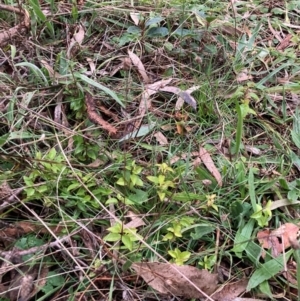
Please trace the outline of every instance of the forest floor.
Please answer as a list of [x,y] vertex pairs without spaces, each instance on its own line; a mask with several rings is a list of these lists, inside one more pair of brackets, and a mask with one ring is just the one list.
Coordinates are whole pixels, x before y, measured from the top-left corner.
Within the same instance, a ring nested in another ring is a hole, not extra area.
[[299,300],[300,274],[300,246],[298,240],[300,216],[299,205],[300,185],[300,4],[298,0],[208,1],[181,0],[155,1],[94,1],[4,0],[0,9],[0,300],[133,300],[213,300],[217,301],[260,300]]

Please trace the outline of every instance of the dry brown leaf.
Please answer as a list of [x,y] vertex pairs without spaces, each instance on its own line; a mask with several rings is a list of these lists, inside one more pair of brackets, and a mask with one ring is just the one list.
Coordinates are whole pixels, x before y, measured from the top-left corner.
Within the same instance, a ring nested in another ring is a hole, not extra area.
[[278,257],[284,250],[292,246],[292,247],[297,249],[299,245],[298,242],[299,230],[299,226],[292,223],[286,223],[281,226],[277,229],[271,231],[267,229],[257,233],[257,238],[263,248],[267,249],[271,249],[271,253],[274,257]]
[[250,80],[253,78],[252,75],[250,75],[247,69],[243,69],[243,70],[239,72],[236,76],[236,79],[238,83],[245,81]]
[[181,154],[181,156],[175,156],[171,158],[170,163],[173,164],[182,159],[184,159],[185,161],[185,159],[190,157],[191,158],[197,156],[199,156],[199,152],[193,152],[189,153]]
[[156,132],[154,135],[154,136],[159,144],[162,145],[167,145],[168,143],[168,141],[166,137],[160,132]]
[[163,294],[172,294],[176,296],[183,296],[189,298],[197,298],[206,297],[216,291],[218,282],[218,275],[210,273],[205,270],[200,270],[191,266],[178,266],[174,264],[153,262],[151,263],[135,263],[131,266],[136,272],[140,276],[155,290]]
[[128,215],[131,220],[131,221],[124,225],[125,226],[128,228],[137,228],[141,226],[145,225],[145,223],[142,218],[135,214],[134,212],[130,211],[129,211],[127,215]]
[[218,184],[221,188],[222,184],[222,178],[220,173],[216,167],[210,155],[206,149],[202,147],[200,147],[199,151],[199,155],[203,163],[209,171],[214,177],[217,181]]
[[[264,230],[257,233],[257,238],[259,242],[264,249],[271,249],[271,253],[273,257],[278,257],[282,251],[282,246],[279,241],[278,238],[273,235],[271,235],[271,231],[268,229]],[[265,255],[265,252],[262,252],[262,256],[264,259]]]
[[133,51],[128,50],[128,54],[134,66],[136,67],[144,82],[146,84],[150,83],[150,80],[146,72],[145,68],[143,64],[137,55],[132,52]]
[[242,279],[238,281],[233,283],[227,284],[224,286],[222,290],[212,295],[212,298],[216,301],[232,301],[242,293],[246,291],[247,283],[248,285],[248,280],[246,279]]
[[135,122],[134,127],[136,130],[140,127],[142,120],[145,115],[145,114],[151,107],[151,100],[150,96],[158,92],[160,88],[161,88],[169,84],[172,80],[173,79],[165,79],[167,80],[162,80],[154,83],[152,84],[146,85],[146,89],[145,90],[142,94],[141,96],[141,100],[139,106],[139,112],[140,118]]
[[276,48],[278,50],[283,50],[289,46],[290,45],[290,41],[293,36],[290,34],[288,34],[281,42]]

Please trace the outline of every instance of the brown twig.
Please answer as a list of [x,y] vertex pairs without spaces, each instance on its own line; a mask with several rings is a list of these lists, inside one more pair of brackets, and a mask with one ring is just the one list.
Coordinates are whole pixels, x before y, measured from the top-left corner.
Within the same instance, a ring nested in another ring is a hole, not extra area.
[[23,15],[23,21],[17,25],[5,31],[1,32],[0,33],[0,45],[1,47],[5,46],[8,41],[13,37],[21,33],[25,33],[30,26],[30,18],[29,14],[27,10],[2,4],[0,4],[0,9],[3,10],[20,15]]
[[86,93],[85,100],[86,105],[87,109],[87,113],[90,120],[95,123],[99,125],[111,135],[115,135],[117,133],[117,129],[104,120],[103,120],[101,116],[100,117],[96,111],[96,107],[95,102],[93,97],[90,93]]

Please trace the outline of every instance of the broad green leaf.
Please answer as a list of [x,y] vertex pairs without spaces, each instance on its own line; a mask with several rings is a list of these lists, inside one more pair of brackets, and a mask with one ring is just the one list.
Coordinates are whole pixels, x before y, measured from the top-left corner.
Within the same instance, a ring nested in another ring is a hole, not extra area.
[[149,37],[164,37],[168,36],[169,32],[168,28],[164,27],[153,27],[149,29],[146,34],[148,38]]
[[236,236],[234,242],[234,248],[232,249],[238,257],[241,257],[241,253],[245,250],[248,244],[252,234],[255,221],[253,220],[249,220],[247,224],[241,229],[240,228],[236,234]]
[[122,176],[121,179],[120,177],[116,183],[117,184],[121,186],[125,186],[125,180]]
[[286,253],[285,254],[271,260],[261,265],[261,267],[255,270],[248,282],[247,291],[249,291],[264,282],[264,281],[269,279],[275,276],[284,269],[284,259],[286,262],[290,259],[289,258],[293,252],[293,250],[291,250]]
[[156,17],[152,18],[147,21],[146,20],[145,27],[148,27],[152,25],[160,23],[162,20],[165,20],[161,17]]
[[55,148],[52,148],[49,152],[47,156],[48,159],[50,160],[54,160],[56,156],[57,152],[56,152]]
[[130,235],[123,235],[121,241],[122,239],[122,241],[126,248],[130,250],[131,252],[133,248],[133,243],[130,237]]
[[118,233],[110,233],[103,238],[105,240],[103,241],[108,241],[112,242],[119,241],[121,239],[121,235]]
[[6,134],[0,137],[0,147],[5,144],[8,139],[10,134],[8,134],[10,133]]
[[127,32],[130,34],[137,34],[141,33],[141,28],[140,28],[136,26],[130,26],[129,28],[128,26]]
[[294,143],[297,147],[299,150],[300,148],[300,133],[293,130],[291,132],[291,136]]

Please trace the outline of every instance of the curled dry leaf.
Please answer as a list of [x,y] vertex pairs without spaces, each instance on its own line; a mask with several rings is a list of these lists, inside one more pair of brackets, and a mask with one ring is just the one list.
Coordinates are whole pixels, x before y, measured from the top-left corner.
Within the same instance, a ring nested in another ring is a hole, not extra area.
[[189,298],[196,298],[207,297],[216,291],[218,282],[218,275],[210,273],[205,270],[200,270],[191,266],[178,266],[174,264],[153,262],[151,263],[135,263],[131,266],[136,272],[140,276],[154,289],[162,294],[172,294],[176,296],[183,296]]
[[232,301],[242,293],[246,291],[247,283],[248,285],[248,280],[246,279],[242,279],[238,281],[233,283],[227,284],[224,286],[222,290],[212,295],[212,298],[216,301]]
[[168,141],[166,137],[160,132],[156,132],[154,135],[154,136],[159,144],[162,145],[167,145],[168,143]]
[[137,55],[132,52],[133,51],[128,50],[128,54],[133,64],[137,69],[143,80],[145,84],[147,84],[151,81],[150,80],[146,72],[145,68],[143,64]]
[[201,160],[206,167],[209,171],[214,177],[217,181],[218,184],[221,188],[222,184],[222,178],[220,173],[216,167],[210,155],[206,149],[202,147],[200,147],[199,152],[199,156],[201,159]]
[[279,228],[272,231],[267,229],[257,233],[257,238],[261,245],[265,249],[271,249],[271,253],[273,257],[277,257],[286,249],[292,246],[292,247],[297,249],[299,245],[298,242],[299,230],[299,226],[292,223],[286,223],[279,227]]
[[140,117],[135,123],[134,128],[137,129],[140,127],[142,120],[146,113],[151,107],[151,96],[159,91],[159,89],[167,85],[171,82],[172,79],[165,79],[167,80],[162,80],[154,83],[152,84],[146,85],[146,89],[145,90],[142,94],[141,96],[141,100],[139,106],[139,113]]
[[125,226],[128,228],[137,228],[141,226],[145,225],[145,223],[142,218],[138,216],[138,215],[131,211],[130,212],[129,210],[128,215],[131,220],[131,221],[124,225]]
[[193,96],[189,95],[193,92],[198,89],[199,89],[199,86],[196,86],[192,87],[185,91],[182,91],[182,90],[178,88],[173,86],[168,86],[170,87],[166,87],[159,89],[161,91],[173,93],[177,95],[179,97],[177,101],[175,106],[175,110],[180,110],[184,102],[185,102],[191,106],[192,106],[195,110],[197,105],[196,101]]

